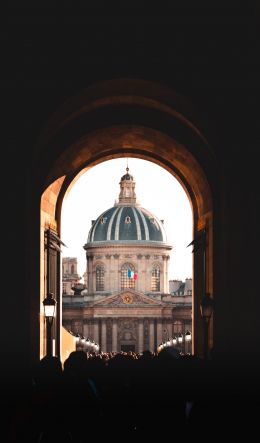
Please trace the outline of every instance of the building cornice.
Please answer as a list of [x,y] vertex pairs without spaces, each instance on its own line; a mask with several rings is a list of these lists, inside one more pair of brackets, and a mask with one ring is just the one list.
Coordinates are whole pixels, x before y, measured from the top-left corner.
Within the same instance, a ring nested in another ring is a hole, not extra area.
[[109,241],[91,242],[84,245],[84,250],[88,250],[101,247],[107,249],[111,247],[115,248],[124,247],[142,247],[164,249],[170,250],[174,247],[168,243],[153,241],[142,241],[138,240],[134,241],[134,240],[128,242],[126,241],[122,241],[119,240],[115,241]]

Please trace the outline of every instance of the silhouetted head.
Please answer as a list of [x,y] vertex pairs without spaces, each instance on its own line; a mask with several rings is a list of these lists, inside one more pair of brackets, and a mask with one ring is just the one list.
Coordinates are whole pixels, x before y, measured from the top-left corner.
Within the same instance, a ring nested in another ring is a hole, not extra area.
[[161,360],[166,360],[173,361],[180,358],[181,356],[180,352],[175,347],[171,346],[169,346],[160,351],[158,355],[158,359]]
[[37,368],[36,367],[35,376],[35,381],[37,385],[44,385],[57,382],[60,378],[62,374],[62,366],[61,362],[59,358],[54,356],[46,356],[41,359]]
[[74,376],[79,375],[86,375],[86,372],[89,366],[88,358],[85,352],[83,351],[73,351],[65,361],[64,364],[64,373],[66,374],[70,374]]
[[151,359],[153,356],[152,352],[149,350],[144,350],[142,356],[139,358],[144,359]]

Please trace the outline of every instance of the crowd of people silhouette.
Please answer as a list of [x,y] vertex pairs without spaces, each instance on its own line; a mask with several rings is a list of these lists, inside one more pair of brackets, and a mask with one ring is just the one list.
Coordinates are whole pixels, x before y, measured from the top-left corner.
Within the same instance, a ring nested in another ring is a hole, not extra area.
[[172,346],[156,354],[146,350],[141,355],[131,352],[89,354],[82,351],[73,351],[62,365],[58,357],[45,356],[33,370],[25,393],[21,393],[15,405],[10,405],[8,417],[8,441],[13,442],[43,443],[58,442],[84,443],[90,441],[93,433],[96,439],[105,438],[111,433],[114,441],[130,437],[151,439],[165,437],[170,433],[186,437],[198,435],[203,439],[203,429],[209,426],[217,434],[229,430],[243,418],[244,424],[246,415],[240,396],[240,389],[228,372],[223,376],[223,368],[215,359],[215,353],[211,352],[211,359],[206,361],[193,355],[182,355]]

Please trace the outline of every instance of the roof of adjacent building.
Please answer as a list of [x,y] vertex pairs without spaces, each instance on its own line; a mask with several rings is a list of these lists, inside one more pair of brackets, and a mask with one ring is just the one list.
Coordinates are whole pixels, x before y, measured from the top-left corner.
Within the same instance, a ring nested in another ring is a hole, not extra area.
[[174,291],[173,290],[172,294],[177,296],[184,295],[191,295],[192,289],[192,280],[191,278],[187,278],[185,281],[185,282],[175,280],[177,281],[175,282],[179,282],[179,284],[178,288]]

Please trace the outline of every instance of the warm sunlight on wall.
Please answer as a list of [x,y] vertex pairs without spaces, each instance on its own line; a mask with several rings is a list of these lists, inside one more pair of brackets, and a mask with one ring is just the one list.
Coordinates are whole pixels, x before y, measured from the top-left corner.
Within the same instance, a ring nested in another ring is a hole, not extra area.
[[62,342],[61,347],[61,359],[63,365],[64,363],[64,361],[69,357],[70,353],[76,350],[76,338],[71,335],[63,326],[61,329],[62,330],[61,339]]

